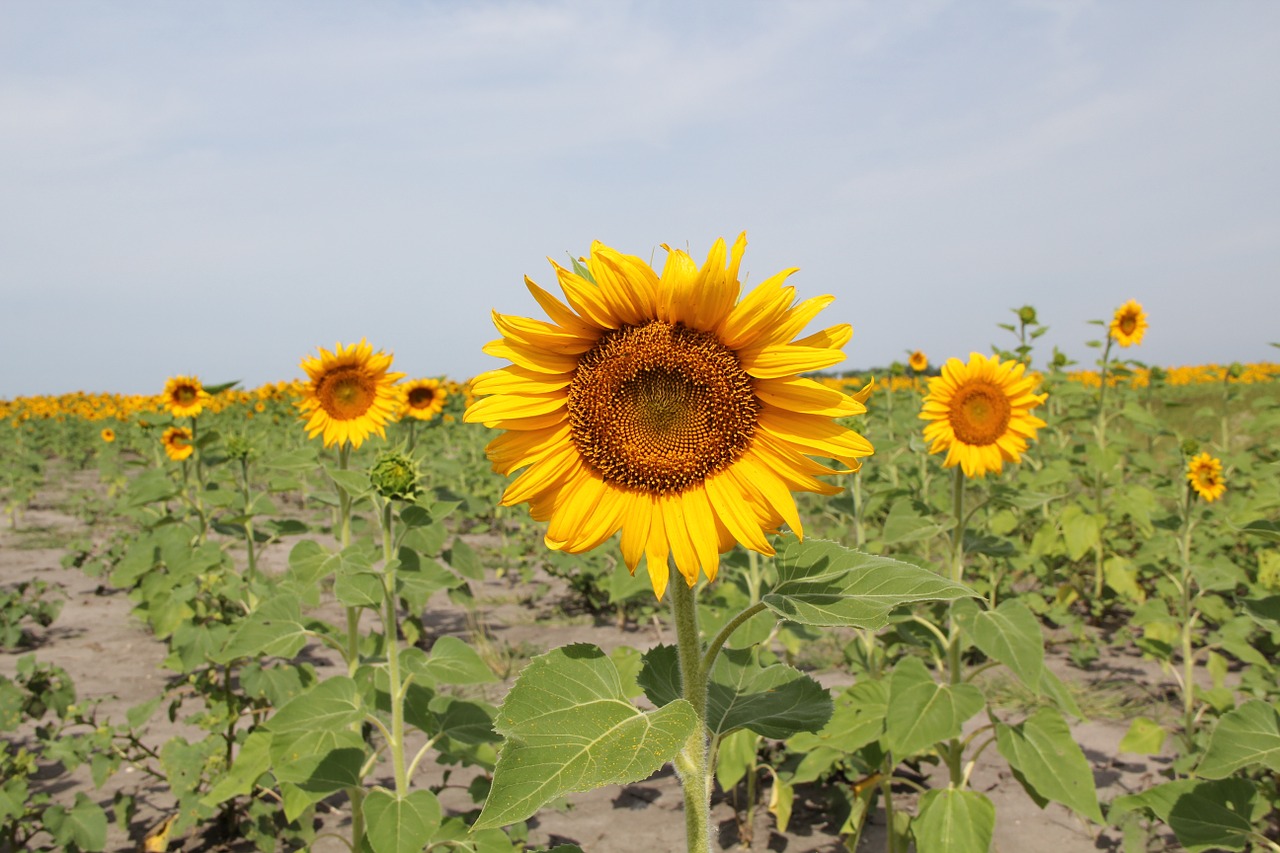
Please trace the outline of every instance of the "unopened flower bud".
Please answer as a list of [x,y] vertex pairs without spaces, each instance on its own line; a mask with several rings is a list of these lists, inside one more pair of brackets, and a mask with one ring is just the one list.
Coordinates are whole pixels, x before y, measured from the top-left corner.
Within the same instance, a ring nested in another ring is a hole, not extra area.
[[374,488],[383,496],[387,498],[412,499],[418,490],[419,473],[416,463],[411,457],[399,452],[388,452],[381,455],[370,470],[370,477]]

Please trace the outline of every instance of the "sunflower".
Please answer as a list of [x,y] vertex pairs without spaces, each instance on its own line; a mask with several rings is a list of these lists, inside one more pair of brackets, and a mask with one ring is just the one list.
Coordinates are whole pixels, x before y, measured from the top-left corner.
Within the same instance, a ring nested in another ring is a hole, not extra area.
[[1203,452],[1189,461],[1186,473],[1186,477],[1190,484],[1191,488],[1207,502],[1211,502],[1222,496],[1226,490],[1222,472],[1222,464],[1220,460],[1211,456],[1207,452]]
[[921,350],[915,350],[910,354],[908,362],[910,369],[916,373],[922,373],[928,369],[929,362],[927,357]]
[[349,443],[357,449],[372,432],[385,438],[385,425],[394,419],[399,405],[395,382],[404,376],[400,373],[387,373],[393,356],[374,351],[363,338],[360,343],[347,346],[336,344],[333,354],[321,347],[319,357],[305,357],[301,364],[311,380],[304,390],[304,399],[298,404],[310,439],[323,432],[324,447]]
[[[503,506],[528,502],[533,519],[550,522],[544,539],[549,548],[577,554],[595,547],[620,530],[623,559],[633,574],[643,554],[655,593],[661,598],[667,586],[669,556],[691,588],[702,573],[714,581],[721,555],[738,543],[769,556],[775,552],[766,537],[784,524],[804,535],[791,490],[835,494],[841,491],[814,475],[852,472],[873,449],[864,437],[836,423],[835,418],[866,412],[861,401],[796,374],[838,364],[853,331],[843,324],[792,341],[833,298],[825,295],[794,304],[795,289],[784,284],[794,269],[769,277],[739,301],[738,269],[747,243],[744,233],[727,253],[724,240],[717,240],[701,269],[685,251],[669,249],[661,276],[641,260],[595,242],[580,275],[552,263],[568,304],[526,279],[527,286],[552,322],[493,314],[501,338],[487,345],[484,352],[514,363],[475,378],[473,389],[478,398],[463,419],[506,431],[487,446],[494,469],[503,474],[525,469],[503,493]],[[831,468],[808,457],[836,459],[844,468]]]
[[400,386],[401,404],[401,416],[409,416],[418,420],[430,420],[442,411],[447,393],[441,382],[435,379],[417,379]]
[[1140,344],[1148,325],[1146,315],[1137,301],[1130,300],[1116,310],[1110,325],[1110,336],[1123,347]]
[[950,358],[942,368],[941,375],[929,380],[929,390],[919,417],[929,422],[924,428],[924,439],[931,444],[929,453],[947,452],[943,467],[960,465],[965,477],[982,477],[989,471],[1000,472],[1004,462],[1018,463],[1038,428],[1046,424],[1029,412],[1045,401],[1047,395],[1034,393],[1036,378],[1024,376],[1025,364],[1014,360],[1004,361],[973,352],[967,365],[956,358]]
[[205,392],[199,379],[194,377],[176,376],[167,380],[162,396],[164,405],[174,417],[194,417],[200,414],[206,402],[213,398]]
[[114,442],[116,437],[114,430],[110,428],[102,428],[100,435],[103,442],[110,443]]
[[184,427],[173,426],[166,429],[162,436],[162,442],[167,456],[174,461],[183,461],[192,455],[194,449],[192,443],[192,431]]

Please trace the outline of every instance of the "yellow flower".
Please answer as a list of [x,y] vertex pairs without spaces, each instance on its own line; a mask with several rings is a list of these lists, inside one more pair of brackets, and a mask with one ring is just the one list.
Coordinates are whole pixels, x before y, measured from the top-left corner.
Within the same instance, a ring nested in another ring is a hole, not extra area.
[[1141,305],[1134,300],[1130,300],[1116,310],[1110,325],[1110,334],[1123,348],[1140,343],[1148,326],[1147,316],[1143,311]]
[[947,452],[943,467],[960,465],[965,477],[982,477],[989,471],[1000,472],[1004,462],[1018,463],[1038,428],[1046,424],[1029,412],[1043,403],[1047,395],[1034,393],[1037,378],[1024,376],[1025,364],[1014,360],[1004,361],[973,352],[967,365],[956,358],[948,359],[940,375],[929,380],[929,390],[919,417],[929,422],[924,428],[924,440],[931,443],[929,453]]
[[107,443],[115,442],[114,441],[116,437],[114,430],[110,428],[103,428],[100,434],[102,440]]
[[1207,502],[1212,502],[1225,494],[1226,488],[1222,472],[1222,464],[1220,460],[1211,456],[1205,451],[1190,460],[1187,467],[1186,477],[1190,484],[1191,488]]
[[442,411],[447,394],[446,390],[437,379],[417,379],[400,386],[402,416],[406,415],[419,420],[430,420]]
[[912,371],[917,373],[921,373],[928,369],[928,360],[926,355],[920,350],[916,350],[910,354],[908,364]]
[[388,372],[393,356],[374,351],[363,338],[360,343],[347,346],[336,344],[333,354],[321,347],[319,356],[304,358],[301,365],[311,379],[299,404],[310,439],[322,433],[325,448],[348,442],[357,449],[372,432],[385,438],[385,425],[396,417],[398,396],[395,384],[404,374]]
[[184,427],[173,426],[165,430],[162,436],[162,442],[167,456],[174,461],[181,461],[191,456],[194,449],[192,443],[192,434],[190,430]]
[[[794,269],[769,277],[739,301],[738,271],[746,243],[744,233],[727,253],[724,240],[717,240],[701,269],[686,252],[670,249],[660,277],[642,260],[594,242],[582,276],[553,264],[568,305],[526,278],[527,285],[552,322],[493,314],[501,338],[487,345],[484,352],[514,363],[475,378],[473,388],[478,400],[466,410],[465,420],[508,431],[491,442],[487,452],[495,470],[505,475],[524,468],[502,496],[504,506],[528,502],[533,519],[550,522],[544,539],[549,548],[577,554],[592,549],[620,530],[623,559],[633,574],[643,554],[655,592],[661,598],[669,581],[668,557],[692,588],[701,573],[714,580],[720,557],[737,543],[767,555],[774,551],[766,536],[784,524],[804,534],[791,490],[835,494],[840,490],[814,476],[855,470],[873,447],[860,435],[835,423],[836,418],[866,412],[861,401],[796,374],[830,367],[842,361],[852,328],[844,324],[793,340],[833,298],[825,295],[794,304],[795,289],[784,284]],[[847,467],[835,470],[808,457],[834,458]]]
[[194,377],[176,376],[167,380],[163,394],[163,404],[174,417],[194,417],[200,414],[207,401],[211,400],[210,394],[205,392],[199,379]]

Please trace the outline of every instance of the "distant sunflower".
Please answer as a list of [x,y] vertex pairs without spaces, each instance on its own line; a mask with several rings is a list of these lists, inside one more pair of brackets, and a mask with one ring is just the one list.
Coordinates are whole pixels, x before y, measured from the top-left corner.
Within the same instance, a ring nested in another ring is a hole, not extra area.
[[1187,467],[1186,477],[1190,484],[1191,488],[1207,502],[1211,502],[1222,496],[1226,490],[1221,461],[1211,456],[1205,451],[1190,460]]
[[192,443],[192,431],[184,427],[173,426],[166,429],[162,436],[162,443],[168,457],[174,461],[183,461],[192,455],[194,449]]
[[916,350],[911,353],[909,357],[908,364],[912,371],[918,373],[922,373],[928,369],[929,364],[927,356],[921,350]]
[[306,422],[309,439],[322,434],[325,448],[350,442],[357,449],[372,432],[385,437],[385,425],[395,418],[399,401],[395,384],[404,374],[388,372],[393,356],[374,351],[363,338],[360,343],[347,346],[336,344],[333,354],[321,347],[319,356],[304,358],[301,365],[311,379],[304,389],[304,398],[298,405]]
[[205,404],[212,398],[203,388],[199,378],[183,376],[176,376],[168,379],[163,392],[163,404],[174,417],[194,417],[200,414]]
[[442,412],[447,393],[441,382],[435,379],[419,379],[410,381],[400,386],[401,400],[401,412],[403,416],[408,416],[418,420],[430,420]]
[[110,443],[114,442],[116,437],[114,430],[110,428],[102,428],[100,435],[103,442]]
[[[721,555],[738,543],[767,555],[775,552],[766,537],[785,523],[800,536],[803,531],[791,490],[836,494],[841,490],[814,476],[855,470],[873,450],[866,438],[836,423],[835,418],[866,412],[862,401],[797,374],[839,364],[852,331],[846,324],[794,339],[833,298],[822,295],[793,305],[795,289],[784,284],[792,269],[766,279],[740,301],[738,271],[747,240],[741,235],[730,250],[718,239],[701,269],[685,251],[669,249],[661,276],[642,260],[594,242],[582,276],[553,264],[568,305],[526,278],[526,284],[552,322],[493,314],[501,338],[484,347],[487,353],[514,363],[477,377],[472,388],[479,399],[467,409],[465,420],[505,430],[486,451],[496,470],[505,475],[524,468],[502,497],[504,506],[528,502],[533,519],[550,522],[544,539],[549,548],[577,553],[593,549],[621,529],[621,554],[632,573],[644,555],[655,593],[661,598],[669,581],[669,556],[691,588],[701,573],[714,580]],[[836,470],[809,457],[833,458],[847,467]]]
[[920,418],[929,422],[924,428],[924,439],[931,444],[929,453],[947,452],[943,467],[960,465],[965,477],[982,477],[989,471],[1000,472],[1004,462],[1019,463],[1029,441],[1045,423],[1029,413],[1045,401],[1047,395],[1034,393],[1036,378],[1024,376],[1025,365],[1017,361],[1003,361],[974,352],[967,365],[956,358],[949,359],[942,368],[941,375],[929,380],[929,393],[925,398]]
[[1143,311],[1142,307],[1136,300],[1130,300],[1116,310],[1110,325],[1110,335],[1123,347],[1140,344],[1148,325],[1147,316]]

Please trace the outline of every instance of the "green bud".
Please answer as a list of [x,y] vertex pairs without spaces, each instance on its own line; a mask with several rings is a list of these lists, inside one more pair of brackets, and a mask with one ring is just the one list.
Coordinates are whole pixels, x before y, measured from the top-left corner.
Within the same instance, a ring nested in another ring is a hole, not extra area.
[[229,434],[225,443],[225,450],[228,458],[239,461],[250,459],[254,454],[254,448],[246,435],[238,433]]
[[399,452],[392,451],[381,454],[371,469],[370,478],[375,489],[384,497],[410,500],[416,495],[418,488],[419,473],[416,462],[409,456]]
[[1191,438],[1183,440],[1181,447],[1184,456],[1189,457],[1195,456],[1199,452],[1200,448],[1199,442]]
[[1156,385],[1163,383],[1167,378],[1168,375],[1166,370],[1158,366],[1153,366],[1149,368],[1149,380],[1151,384]]
[[1025,305],[1017,310],[1017,314],[1020,321],[1023,325],[1032,325],[1037,323],[1037,315],[1036,310],[1033,306]]
[[1230,378],[1238,379],[1244,374],[1244,366],[1238,362],[1233,362],[1228,368],[1227,373]]

